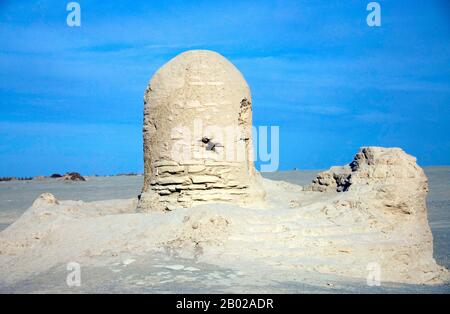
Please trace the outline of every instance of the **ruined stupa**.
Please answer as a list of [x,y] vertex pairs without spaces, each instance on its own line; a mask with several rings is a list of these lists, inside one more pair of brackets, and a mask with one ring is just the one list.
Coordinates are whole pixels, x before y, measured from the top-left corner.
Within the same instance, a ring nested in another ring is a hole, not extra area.
[[[141,266],[120,272],[123,267],[141,257],[139,265],[152,264],[145,280],[135,286],[167,290],[166,283],[178,289],[192,289],[190,282],[178,277],[178,268],[163,263],[183,261],[215,266],[196,270],[200,277],[188,277],[197,282],[201,278],[223,278],[224,292],[255,287],[257,293],[261,288],[296,292],[299,286],[323,286],[335,281],[342,287],[354,287],[350,278],[375,286],[390,282],[417,284],[440,284],[449,282],[449,270],[438,265],[433,257],[433,238],[428,221],[426,201],[429,180],[415,158],[399,148],[362,147],[351,163],[319,173],[310,185],[304,186],[260,177],[254,168],[252,160],[251,116],[252,106],[249,88],[239,71],[221,55],[208,51],[190,51],[177,56],[156,72],[145,92],[144,139],[145,181],[140,199],[115,199],[89,202],[61,200],[49,193],[43,193],[20,218],[0,233],[0,292],[26,283],[22,291],[31,291],[27,283],[64,277],[54,275],[54,270],[72,261],[98,269],[107,275],[112,270],[127,277],[114,277],[113,284],[124,283],[123,291],[130,292],[129,274],[141,280]],[[216,291],[217,283],[206,279],[203,291]],[[177,271],[163,276],[159,266]],[[58,278],[52,289],[61,293],[61,283]],[[225,269],[224,277],[217,275],[217,269]],[[93,287],[105,286],[99,278]],[[151,210],[161,211],[177,209],[163,214]],[[210,202],[227,202],[198,206]]]
[[242,205],[263,198],[262,189],[258,187],[259,176],[254,170],[252,147],[252,103],[250,90],[243,76],[235,66],[218,53],[204,50],[195,50],[182,53],[169,61],[156,72],[148,85],[144,95],[144,184],[138,208],[144,211],[153,209],[160,210],[169,210],[179,207],[187,207],[206,202],[234,202]]

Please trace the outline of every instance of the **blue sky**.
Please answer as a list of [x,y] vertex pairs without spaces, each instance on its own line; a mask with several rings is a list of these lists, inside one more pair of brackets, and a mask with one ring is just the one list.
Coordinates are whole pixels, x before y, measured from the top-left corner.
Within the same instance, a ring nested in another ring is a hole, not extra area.
[[381,1],[382,27],[368,27],[366,23],[368,1],[261,1],[103,1],[81,0],[81,27],[67,27],[66,22],[68,1],[0,1],[0,176],[22,176],[45,175],[55,172],[78,171],[84,174],[111,174],[123,172],[141,172],[143,163],[141,131],[144,88],[155,70],[180,52],[191,49],[209,49],[217,51],[228,58],[241,70],[252,89],[255,125],[280,125],[280,169],[319,169],[349,162],[360,146],[372,145],[401,147],[416,157],[421,165],[450,165],[450,8],[447,1]]

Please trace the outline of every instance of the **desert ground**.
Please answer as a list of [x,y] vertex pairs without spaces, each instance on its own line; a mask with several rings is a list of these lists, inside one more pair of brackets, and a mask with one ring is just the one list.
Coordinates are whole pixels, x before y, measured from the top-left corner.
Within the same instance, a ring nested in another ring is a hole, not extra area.
[[[136,293],[450,293],[449,284],[422,285],[382,282],[380,286],[368,286],[364,279],[314,272],[307,269],[294,272],[288,269],[277,268],[278,274],[260,272],[264,269],[246,265],[247,261],[236,259],[234,267],[206,263],[194,256],[179,254],[169,250],[163,250],[133,254],[136,248],[127,252],[126,247],[119,252],[113,252],[109,258],[103,258],[104,252],[98,256],[96,263],[81,263],[82,271],[81,275],[82,283],[80,287],[70,287],[65,283],[68,272],[66,263],[52,264],[48,255],[49,266],[45,268],[46,256],[36,256],[44,265],[40,270],[31,272],[18,270],[15,274],[0,273],[0,293],[111,293],[115,292]],[[18,219],[33,203],[38,196],[46,192],[52,193],[59,201],[70,200],[81,200],[85,202],[119,199],[131,199],[139,194],[143,181],[143,176],[111,176],[109,177],[88,177],[87,182],[64,182],[53,179],[13,182],[0,182],[0,230],[4,230]],[[450,167],[427,167],[425,172],[429,180],[429,191],[427,200],[429,224],[434,237],[434,258],[439,265],[450,268],[450,180]],[[284,181],[298,185],[308,185],[319,171],[308,170],[306,171],[282,171],[264,174],[265,178],[277,181]],[[111,221],[110,233],[120,232],[120,220]],[[226,206],[216,211],[236,210]],[[69,243],[77,243],[77,239],[68,239]],[[180,220],[184,214],[180,210]],[[92,256],[96,256],[93,248]],[[70,256],[70,246],[67,252]]]

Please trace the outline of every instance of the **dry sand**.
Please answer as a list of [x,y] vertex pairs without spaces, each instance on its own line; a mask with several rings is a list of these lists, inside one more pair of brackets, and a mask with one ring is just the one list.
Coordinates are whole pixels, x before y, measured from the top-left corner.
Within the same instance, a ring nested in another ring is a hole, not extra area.
[[[27,212],[16,225],[9,228],[8,232],[16,241],[29,246],[15,258],[1,256],[0,292],[188,292],[201,293],[224,292],[290,292],[426,292],[449,293],[449,285],[426,286],[383,282],[380,287],[369,287],[362,277],[367,263],[373,256],[366,254],[362,256],[351,254],[337,245],[323,245],[336,236],[330,226],[317,225],[324,222],[316,216],[294,210],[297,204],[291,200],[300,197],[296,187],[270,181],[263,182],[271,195],[271,202],[279,204],[276,214],[269,208],[242,209],[232,205],[206,205],[194,210],[184,209],[169,213],[134,214],[135,199],[111,201],[112,197],[128,198],[136,195],[142,183],[142,177],[91,177],[87,182],[67,183],[51,180],[36,182],[3,182],[0,188],[1,222],[6,226],[17,218],[41,192],[52,192],[60,201],[60,205],[40,206]],[[448,187],[450,168],[429,168],[430,192],[428,200],[430,226],[434,235],[435,258],[439,264],[449,267],[448,237],[450,228],[450,205]],[[271,178],[301,184],[309,183],[316,172],[293,171],[267,174]],[[66,286],[67,263],[71,261],[79,262],[82,268],[82,284],[79,288]],[[325,247],[341,250],[342,257],[338,258],[319,252]],[[305,199],[296,201],[316,203],[320,202],[313,195],[310,200]],[[294,238],[300,229],[305,241]],[[62,199],[81,199],[86,202],[66,201]],[[25,235],[21,230],[25,224],[29,229]],[[232,238],[224,242],[224,233]],[[314,260],[313,256],[320,256],[321,260]],[[107,201],[84,203],[103,199]]]

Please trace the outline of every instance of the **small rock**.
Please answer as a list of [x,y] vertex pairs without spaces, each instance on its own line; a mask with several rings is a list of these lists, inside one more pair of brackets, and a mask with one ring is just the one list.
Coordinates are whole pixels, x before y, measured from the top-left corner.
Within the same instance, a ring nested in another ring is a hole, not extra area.
[[69,172],[71,173],[67,173],[63,176],[62,177],[63,180],[68,181],[86,181],[86,179],[78,173],[76,172]]

